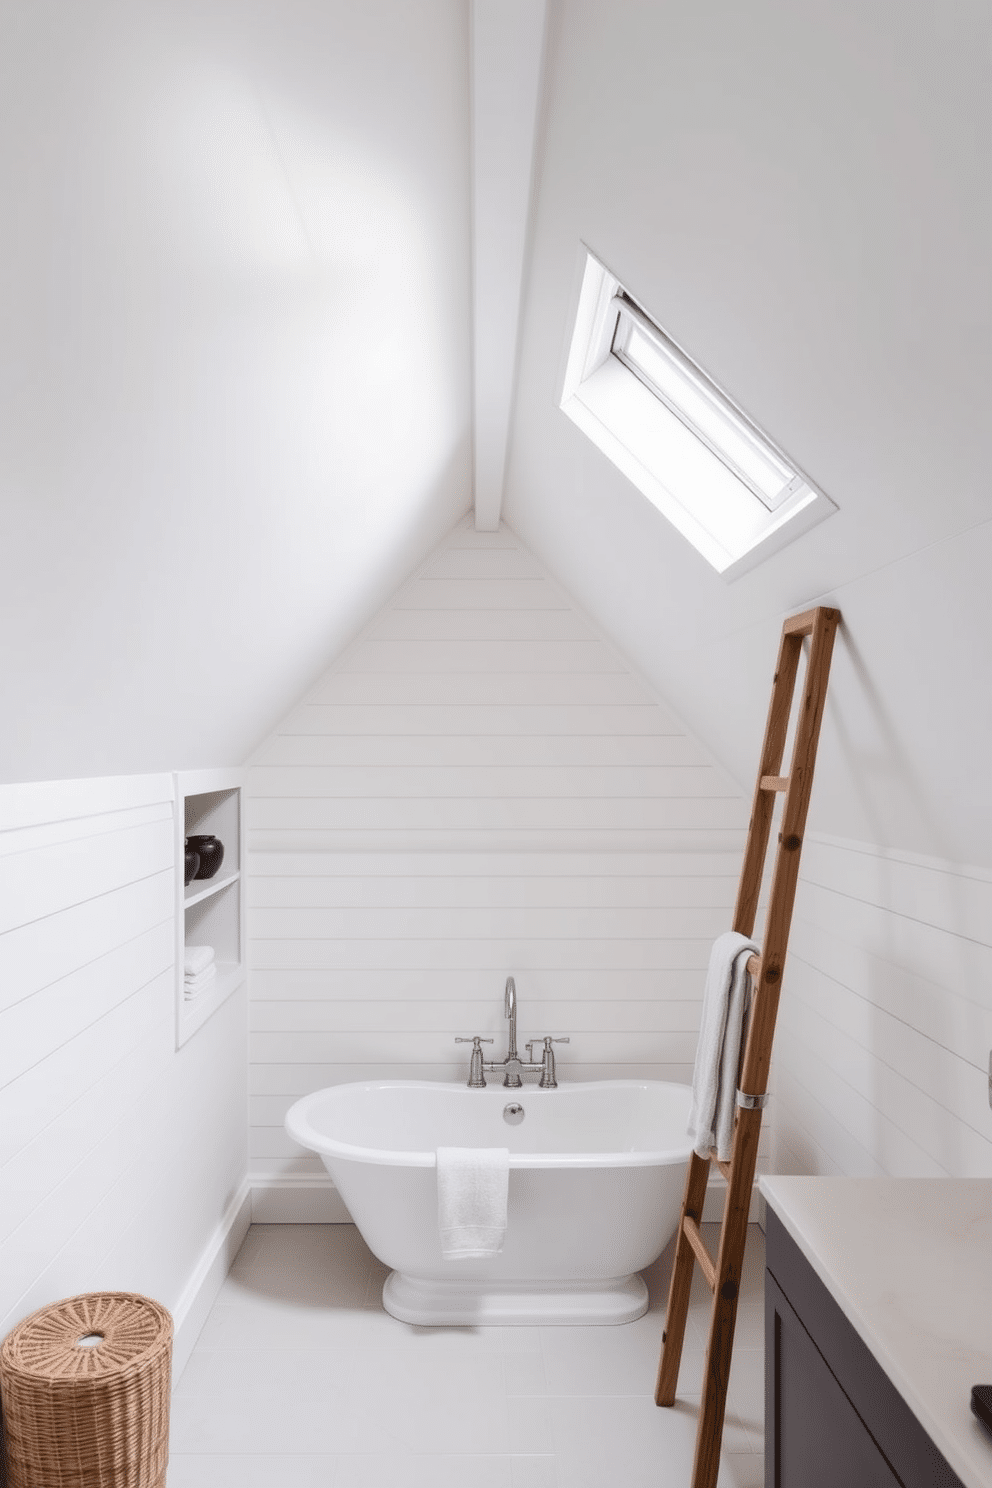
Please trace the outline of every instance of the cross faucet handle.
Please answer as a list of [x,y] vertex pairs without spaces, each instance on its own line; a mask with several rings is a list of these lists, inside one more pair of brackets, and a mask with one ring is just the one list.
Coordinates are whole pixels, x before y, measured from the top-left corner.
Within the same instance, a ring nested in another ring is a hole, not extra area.
[[494,1043],[493,1038],[483,1038],[480,1036],[474,1036],[470,1038],[456,1036],[454,1040],[457,1043],[472,1043],[477,1046],[484,1042],[487,1043]]
[[545,1036],[529,1041],[526,1045],[528,1052],[529,1058],[533,1063],[533,1051],[534,1045],[543,1042],[546,1048],[550,1049],[550,1046],[555,1043],[570,1043],[570,1037],[565,1037],[555,1038],[551,1036]]

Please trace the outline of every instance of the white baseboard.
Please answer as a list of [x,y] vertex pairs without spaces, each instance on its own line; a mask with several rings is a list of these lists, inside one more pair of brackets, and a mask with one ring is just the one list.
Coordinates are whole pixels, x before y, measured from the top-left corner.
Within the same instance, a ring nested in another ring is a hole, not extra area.
[[236,1254],[245,1238],[251,1221],[251,1190],[246,1179],[232,1200],[202,1253],[199,1261],[173,1312],[174,1332],[172,1374],[173,1389],[178,1383],[201,1330],[221,1288]]
[[352,1219],[330,1177],[292,1177],[288,1178],[251,1178],[251,1223],[351,1223]]
[[[710,1178],[703,1209],[703,1222],[720,1222],[723,1217],[727,1186],[722,1177],[715,1176]],[[758,1191],[757,1180],[752,1187],[748,1219],[748,1223],[763,1223],[762,1201]]]

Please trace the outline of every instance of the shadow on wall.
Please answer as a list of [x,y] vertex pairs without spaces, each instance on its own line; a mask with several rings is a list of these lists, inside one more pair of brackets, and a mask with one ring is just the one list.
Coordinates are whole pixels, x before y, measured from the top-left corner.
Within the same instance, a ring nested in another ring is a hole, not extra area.
[[835,685],[827,695],[825,716],[834,731],[846,774],[845,788],[856,798],[870,831],[865,839],[881,845],[893,845],[893,824],[900,823],[902,838],[927,841],[931,851],[949,858],[954,857],[938,818],[928,809],[926,784],[915,775],[900,736],[887,711],[867,663],[843,620],[838,630],[836,669],[844,672],[843,685]]

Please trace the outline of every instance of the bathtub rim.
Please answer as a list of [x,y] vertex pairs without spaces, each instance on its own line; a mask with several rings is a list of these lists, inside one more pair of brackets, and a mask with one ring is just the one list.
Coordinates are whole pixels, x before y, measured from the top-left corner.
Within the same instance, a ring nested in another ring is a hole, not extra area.
[[[424,1089],[464,1092],[469,1088],[462,1082],[374,1079],[323,1087],[297,1100],[285,1115],[284,1127],[288,1135],[307,1150],[320,1156],[376,1165],[418,1168],[436,1168],[436,1151],[414,1151],[363,1147],[338,1141],[317,1130],[309,1121],[309,1110],[330,1092],[351,1089]],[[678,1144],[646,1151],[620,1151],[509,1153],[509,1169],[592,1169],[626,1167],[652,1167],[687,1162],[693,1150],[692,1142],[687,1133]],[[599,1089],[642,1089],[646,1087],[662,1087],[691,1093],[691,1086],[681,1082],[642,1079],[591,1081],[559,1081],[559,1090]],[[554,1099],[558,1091],[542,1090],[532,1085],[508,1094],[510,1099]]]

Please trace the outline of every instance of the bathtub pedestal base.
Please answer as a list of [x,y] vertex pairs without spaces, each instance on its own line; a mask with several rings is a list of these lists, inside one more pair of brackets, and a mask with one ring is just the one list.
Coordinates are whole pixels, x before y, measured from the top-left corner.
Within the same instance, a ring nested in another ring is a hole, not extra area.
[[516,1281],[424,1279],[392,1271],[383,1286],[383,1308],[398,1320],[421,1326],[587,1325],[628,1323],[645,1314],[649,1295],[641,1276],[634,1275],[591,1282]]

